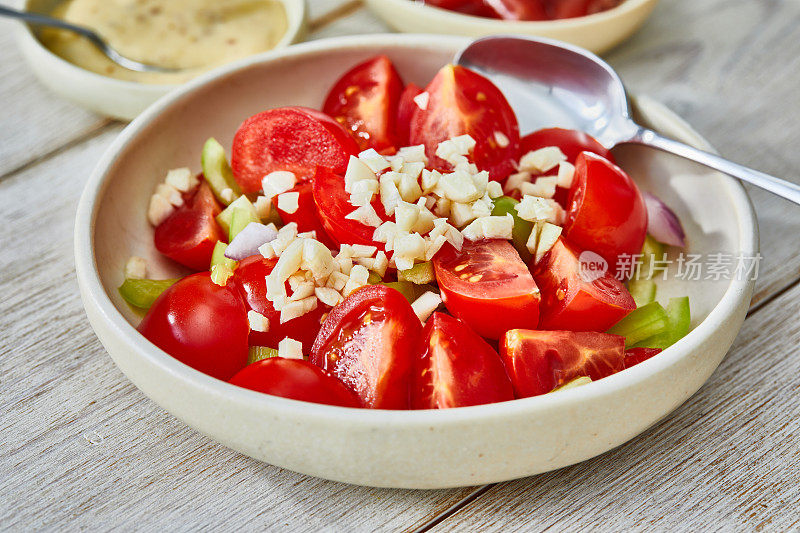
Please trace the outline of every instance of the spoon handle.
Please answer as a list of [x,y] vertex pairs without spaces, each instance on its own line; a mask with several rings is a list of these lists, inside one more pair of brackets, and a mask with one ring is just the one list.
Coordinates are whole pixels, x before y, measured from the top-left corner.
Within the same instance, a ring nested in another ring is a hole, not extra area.
[[800,205],[800,185],[795,184],[727,160],[719,156],[662,136],[655,132],[644,128],[640,128],[629,142],[653,147],[694,161],[749,183],[773,193]]
[[69,30],[80,34],[91,39],[98,38],[94,32],[85,28],[68,23],[60,19],[32,12],[22,11],[0,6],[0,16],[19,19],[37,25],[41,25],[59,28]]

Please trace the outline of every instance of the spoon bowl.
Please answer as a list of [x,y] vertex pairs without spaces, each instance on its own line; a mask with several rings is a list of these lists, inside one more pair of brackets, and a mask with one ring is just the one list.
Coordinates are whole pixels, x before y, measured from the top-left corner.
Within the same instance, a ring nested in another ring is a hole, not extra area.
[[593,136],[608,149],[627,143],[646,145],[689,159],[762,188],[800,205],[800,186],[732,162],[712,153],[706,152],[660,135],[635,123],[631,117],[629,100],[622,81],[610,66],[594,54],[578,47],[550,39],[512,36],[492,36],[473,41],[456,55],[455,63],[481,73],[498,85],[517,113],[522,132],[549,127],[562,127],[580,130]]

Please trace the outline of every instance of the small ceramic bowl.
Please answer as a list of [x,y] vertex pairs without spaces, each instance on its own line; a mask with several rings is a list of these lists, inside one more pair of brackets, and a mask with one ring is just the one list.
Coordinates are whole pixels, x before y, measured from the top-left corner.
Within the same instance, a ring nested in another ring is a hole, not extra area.
[[[44,46],[38,37],[36,29],[23,23],[18,29],[17,42],[24,56],[40,82],[58,95],[92,111],[114,118],[125,120],[131,120],[152,103],[180,84],[148,84],[122,80],[104,76],[82,68],[60,57]],[[279,0],[284,4],[288,20],[287,32],[281,40],[276,44],[275,49],[282,49],[302,39],[306,28],[306,0]],[[62,0],[25,0],[23,9],[41,13],[50,13]]]
[[644,23],[655,7],[658,0],[626,0],[616,8],[588,16],[550,21],[509,21],[473,16],[426,5],[412,0],[365,0],[371,10],[393,28],[401,32],[446,34],[474,37],[498,34],[514,34],[546,37],[564,41],[586,48],[597,54],[603,53],[628,38]]
[[[398,488],[440,488],[501,481],[555,469],[599,455],[633,438],[681,404],[706,381],[728,350],[746,315],[754,281],[736,279],[659,282],[659,298],[691,294],[693,331],[658,356],[612,376],[571,390],[496,404],[445,410],[393,411],[342,408],[285,399],[239,388],[197,372],[154,346],[134,329],[140,319],[124,302],[117,292],[127,260],[132,254],[146,258],[152,278],[173,277],[180,271],[153,248],[153,230],[145,219],[149,196],[169,168],[185,166],[198,170],[202,143],[212,135],[229,147],[236,129],[246,117],[269,108],[289,105],[320,106],[331,84],[354,64],[381,52],[389,55],[406,81],[424,86],[467,40],[440,36],[386,34],[332,39],[298,45],[219,69],[185,85],[153,105],[127,127],[105,153],[88,182],[78,208],[75,232],[75,261],[80,290],[91,325],[116,364],[145,394],[189,425],[225,445],[257,459],[300,472],[349,483]],[[655,150],[633,147],[614,151],[617,158],[645,190],[655,192],[677,211],[687,230],[690,253],[756,254],[757,232],[753,211],[741,185],[733,179]],[[663,132],[708,148],[687,126],[660,105],[645,101],[639,107],[645,122]]]

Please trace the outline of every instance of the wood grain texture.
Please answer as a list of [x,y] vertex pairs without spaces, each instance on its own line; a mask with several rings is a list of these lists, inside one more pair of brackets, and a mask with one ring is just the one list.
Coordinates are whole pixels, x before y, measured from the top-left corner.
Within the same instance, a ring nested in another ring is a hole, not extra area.
[[[800,259],[792,244],[800,232],[798,209],[765,193],[753,194],[761,225],[764,261],[757,299],[768,303],[749,319],[732,354],[701,392],[665,421],[632,442],[597,459],[556,472],[488,488],[422,492],[369,489],[319,480],[253,461],[199,435],[149,401],[118,371],[89,328],[77,293],[72,260],[72,222],[79,193],[95,162],[120,128],[49,95],[32,80],[0,20],[0,94],[11,113],[0,114],[0,175],[25,167],[0,181],[0,273],[0,489],[0,530],[237,529],[365,531],[414,529],[447,512],[440,529],[589,529],[699,528],[796,529],[798,502],[798,428],[796,326],[800,289],[791,289],[773,302],[767,301],[800,278]],[[796,88],[800,82],[800,6],[795,0],[755,2],[743,0],[664,0],[642,32],[608,57],[632,90],[656,96],[685,117],[727,155],[777,175],[797,179],[800,108]],[[364,9],[320,26],[311,38],[385,31],[386,27]],[[324,16],[348,0],[310,0],[312,17]]]
[[632,441],[597,458],[553,472],[490,487],[485,493],[431,530],[436,531],[460,531],[468,528],[483,531],[506,531],[524,528],[529,531],[567,531],[592,529],[604,531],[796,531],[800,522],[800,450],[796,444],[800,431],[800,402],[796,393],[800,386],[800,337],[796,318],[800,312],[800,285],[749,318],[730,354],[703,388],[674,413]]

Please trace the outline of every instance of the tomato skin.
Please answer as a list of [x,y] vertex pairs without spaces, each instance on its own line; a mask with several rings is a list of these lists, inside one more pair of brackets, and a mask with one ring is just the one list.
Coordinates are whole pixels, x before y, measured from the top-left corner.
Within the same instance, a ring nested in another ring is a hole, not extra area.
[[267,299],[265,278],[273,269],[278,259],[266,259],[259,255],[255,255],[241,261],[234,272],[234,280],[241,293],[248,311],[253,310],[263,315],[269,320],[270,326],[268,332],[250,331],[248,343],[252,346],[262,346],[277,348],[279,342],[288,336],[302,343],[304,353],[309,353],[322,323],[322,316],[331,308],[319,303],[316,309],[282,324],[280,322],[280,312],[275,310],[271,302]]
[[637,307],[633,298],[621,282],[608,272],[594,280],[590,280],[581,274],[580,250],[562,236],[537,265],[532,267],[533,275],[542,294],[540,328],[548,330],[605,331]]
[[550,6],[551,18],[555,19],[559,19],[580,17],[612,9],[620,4],[620,0],[549,0]]
[[338,247],[337,243],[328,235],[319,216],[319,211],[313,196],[313,187],[311,182],[305,182],[295,186],[292,191],[299,193],[298,208],[294,213],[289,213],[278,208],[278,196],[273,198],[273,208],[277,210],[283,222],[286,223],[294,222],[297,224],[299,233],[315,231],[317,239],[328,247],[333,249]]
[[514,399],[513,388],[498,353],[483,339],[457,318],[437,312],[428,320],[422,334],[419,352],[415,361],[411,391],[411,409],[440,409],[494,403]]
[[397,110],[396,128],[399,145],[400,147],[409,145],[409,141],[410,123],[417,106],[413,99],[422,92],[422,88],[413,83],[409,83],[404,89],[400,97]]
[[[446,244],[434,258],[435,273],[445,305],[450,312],[462,320],[481,336],[490,339],[499,339],[507,330],[517,328],[536,328],[539,320],[540,294],[533,277],[515,249],[507,240],[495,240],[471,242],[465,239],[461,252]],[[473,277],[480,276],[480,280]]]
[[513,386],[517,399],[544,394],[581,376],[588,376],[593,380],[601,379],[625,369],[624,360],[625,341],[624,337],[604,333],[560,331],[511,330],[506,333],[501,342],[501,354]]
[[249,323],[244,303],[235,286],[229,284],[223,287],[212,283],[209,272],[201,272],[182,279],[165,291],[154,303],[138,327],[138,331],[154,344],[178,360],[204,373],[222,380],[227,380],[247,364]]
[[379,152],[394,151],[399,145],[399,139],[397,135],[397,110],[404,84],[391,61],[386,55],[379,55],[355,66],[339,79],[328,94],[322,110],[344,126],[352,135],[362,150],[373,148]]
[[520,144],[520,151],[522,155],[532,151],[551,146],[558,146],[566,157],[567,161],[574,164],[579,154],[584,151],[592,152],[615,163],[614,155],[595,139],[582,131],[562,128],[545,128],[529,134],[522,138]]
[[261,190],[263,177],[272,171],[285,170],[293,172],[301,183],[312,178],[318,166],[328,167],[338,172],[345,172],[350,155],[358,153],[358,146],[346,130],[336,121],[319,111],[303,107],[285,107],[261,112],[244,121],[235,134],[231,156],[231,166],[237,182],[246,194]]
[[315,365],[304,360],[275,357],[254,362],[241,370],[229,380],[231,384],[266,394],[297,400],[337,406],[357,408],[361,407],[358,398],[340,381]]
[[629,368],[655,356],[662,352],[662,350],[658,348],[649,348],[640,347],[636,348],[632,348],[627,350],[624,355],[624,364],[625,368]]
[[409,405],[409,387],[414,354],[418,346],[422,328],[419,320],[408,302],[400,292],[382,285],[371,285],[362,288],[353,293],[331,311],[323,324],[312,349],[310,360],[339,379],[358,395],[364,407],[380,409],[407,409]]
[[[477,143],[472,155],[472,160],[479,169],[488,171],[492,180],[502,180],[515,171],[514,163],[519,157],[519,128],[516,116],[502,93],[490,80],[461,66],[447,65],[440,70],[425,90],[430,96],[426,109],[415,109],[410,126],[409,144],[414,145],[424,144],[431,166],[442,171],[450,171],[452,165],[434,155],[440,142],[468,133]],[[495,136],[496,131],[508,138],[508,144],[505,148],[498,145]]]
[[547,20],[548,17],[543,0],[483,0],[483,3],[494,12],[496,17],[506,20],[527,21]]
[[632,256],[641,252],[646,235],[648,218],[643,196],[634,182],[623,170],[601,157],[588,152],[583,152],[577,157],[575,175],[568,199],[567,217],[563,234],[578,247],[598,253],[608,261],[610,269],[616,272],[622,255]]
[[[386,244],[374,241],[372,237],[376,228],[354,220],[344,218],[357,208],[349,204],[349,195],[344,188],[344,177],[320,166],[313,180],[313,194],[318,210],[319,219],[328,235],[338,244],[357,244],[374,245],[383,250]],[[384,221],[389,220],[380,201],[377,197],[372,203],[378,216]]]
[[221,210],[210,188],[204,181],[190,194],[184,194],[184,205],[178,208],[154,230],[154,243],[157,250],[171,259],[194,270],[208,270],[216,241],[227,241],[227,237],[214,218]]

